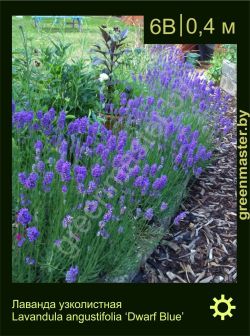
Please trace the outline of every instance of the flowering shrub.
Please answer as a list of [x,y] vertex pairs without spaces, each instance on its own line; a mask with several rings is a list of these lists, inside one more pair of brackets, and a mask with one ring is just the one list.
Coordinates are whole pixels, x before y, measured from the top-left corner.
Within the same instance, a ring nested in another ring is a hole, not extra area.
[[[223,115],[224,109],[220,99],[220,93],[198,76],[192,76],[192,68],[170,54],[168,59],[159,56],[150,71],[133,79],[147,85],[152,95],[128,98],[125,92],[121,94],[120,106],[116,111],[122,119],[123,130],[118,127],[112,131],[86,117],[78,118],[66,124],[66,113],[62,111],[57,115],[53,108],[44,113],[40,111],[13,111],[12,119],[13,127],[13,208],[15,212],[13,232],[13,281],[18,282],[79,282],[110,281],[112,277],[126,274],[134,270],[139,264],[143,256],[147,255],[157,243],[177,210],[191,176],[198,176],[211,156],[213,142],[220,132],[215,126],[218,121],[225,132],[231,126]],[[185,217],[185,213],[180,213],[174,220],[175,226]]]

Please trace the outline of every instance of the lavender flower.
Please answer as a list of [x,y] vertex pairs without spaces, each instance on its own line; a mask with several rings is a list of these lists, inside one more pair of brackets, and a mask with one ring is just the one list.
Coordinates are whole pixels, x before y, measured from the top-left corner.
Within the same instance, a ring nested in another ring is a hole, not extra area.
[[145,212],[144,215],[145,219],[149,221],[152,220],[152,219],[154,215],[153,209],[152,208],[148,208]]
[[70,225],[68,224],[71,224],[73,220],[73,217],[69,215],[66,215],[62,222],[63,227],[66,228]]
[[139,175],[140,171],[140,167],[137,165],[134,166],[134,167],[130,169],[129,174],[131,177],[137,177]]
[[103,219],[103,220],[105,223],[111,220],[112,218],[112,210],[113,209],[109,210],[104,214]]
[[51,171],[49,171],[44,174],[43,185],[46,186],[50,185],[52,182],[54,177],[54,173]]
[[21,248],[26,240],[24,237],[20,239],[17,244],[18,247]]
[[22,236],[19,232],[16,236],[17,244],[18,247],[22,247],[22,246],[24,243],[26,239],[23,237]]
[[118,154],[114,157],[113,162],[113,167],[117,167],[116,168],[120,166],[123,159],[123,155],[122,154]]
[[65,160],[67,156],[68,144],[66,140],[63,140],[61,143],[59,150],[59,152],[61,155],[61,159]]
[[115,135],[111,135],[111,137],[110,135],[107,141],[107,146],[110,151],[114,151],[116,148],[116,137]]
[[153,184],[153,186],[152,184],[153,189],[158,190],[162,190],[165,186],[167,182],[167,178],[166,175],[162,175],[161,177],[156,179]]
[[40,109],[39,111],[37,111],[36,115],[39,120],[41,120],[43,117],[43,113]]
[[57,124],[58,128],[62,130],[63,128],[64,130],[66,118],[66,113],[63,111],[61,111],[58,118]]
[[95,151],[97,155],[98,154],[101,155],[101,153],[105,150],[105,146],[101,143],[99,143],[96,147]]
[[121,105],[125,105],[127,101],[127,96],[125,92],[122,92],[120,96],[120,101]]
[[18,174],[18,178],[20,183],[24,185],[27,178],[27,177],[26,173],[22,172]]
[[27,125],[31,124],[32,120],[33,122],[33,116],[34,118],[33,112],[29,111],[19,111],[21,112],[17,112],[13,113],[12,117],[12,121],[13,125],[14,126],[19,129],[20,129],[26,126]]
[[94,213],[97,209],[98,205],[98,201],[94,200],[92,201],[86,201],[85,206],[85,211],[90,213]]
[[147,102],[148,105],[152,105],[154,102],[154,97],[148,97]]
[[129,177],[127,173],[122,169],[119,169],[115,177],[114,178],[115,181],[120,184],[124,184],[123,183],[128,181]]
[[65,185],[63,185],[61,189],[62,191],[62,193],[66,194],[68,190],[67,186]]
[[134,186],[139,188],[144,189],[149,187],[149,179],[147,177],[143,176],[138,176],[135,180],[133,184]]
[[27,236],[30,242],[36,241],[40,234],[40,233],[36,227],[29,227],[26,229],[27,235]]
[[[36,187],[38,178],[39,178],[38,174],[34,172],[33,172],[25,179],[24,183],[20,182],[24,185],[25,188],[30,189],[34,189]],[[20,175],[19,176],[20,178]],[[20,180],[21,182],[21,179]]]
[[64,182],[69,182],[71,179],[71,163],[67,161],[63,162],[63,163],[61,167],[61,180]]
[[111,203],[106,203],[105,206],[106,209],[109,210],[113,210],[113,207]]
[[82,183],[85,179],[87,175],[87,169],[83,166],[76,165],[74,168],[74,172],[77,183]]
[[68,283],[72,283],[76,282],[79,271],[79,270],[78,266],[71,266],[69,270],[67,271],[65,281]]
[[184,212],[179,213],[175,218],[173,223],[176,225],[178,225],[182,219],[183,220],[186,216],[187,214],[184,210]]
[[92,136],[88,135],[86,139],[86,144],[88,147],[92,145],[94,141],[94,138]]
[[148,176],[148,175],[150,171],[150,165],[149,164],[145,164],[144,169],[143,167],[142,175],[144,176]]
[[36,167],[39,172],[43,172],[45,168],[45,163],[43,161],[39,161],[36,166]]
[[156,174],[157,170],[157,164],[153,164],[150,168],[150,175],[153,176]]
[[96,190],[97,186],[95,182],[91,180],[88,185],[87,192],[89,194],[90,194],[92,193]]
[[24,208],[20,209],[17,215],[17,222],[23,225],[24,226],[28,225],[32,220],[32,215],[30,214],[28,209],[27,208]]
[[91,175],[95,178],[97,178],[101,176],[102,174],[102,169],[100,165],[99,164],[95,164],[92,168],[91,171]]
[[41,140],[37,140],[34,146],[36,153],[40,153],[43,149],[43,144]]
[[160,109],[164,101],[162,98],[159,98],[157,102],[157,108]]
[[57,247],[61,247],[60,246],[62,242],[62,240],[60,239],[58,239],[54,241],[54,245]]
[[190,167],[193,165],[194,161],[193,157],[189,155],[187,158],[187,166]]
[[202,168],[200,167],[196,168],[198,169],[194,169],[194,173],[197,178],[202,172]]

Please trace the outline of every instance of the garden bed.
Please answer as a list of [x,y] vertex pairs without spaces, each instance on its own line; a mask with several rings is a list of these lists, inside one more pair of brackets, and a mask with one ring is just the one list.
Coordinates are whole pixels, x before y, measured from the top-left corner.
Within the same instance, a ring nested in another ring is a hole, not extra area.
[[221,283],[219,282],[231,283],[237,281],[237,228],[236,211],[237,211],[236,200],[236,100],[232,97],[227,115],[233,120],[234,126],[224,139],[223,143],[215,152],[215,159],[213,163],[208,166],[206,170],[189,188],[189,196],[181,205],[182,210],[188,212],[188,216],[177,226],[173,226],[168,234],[167,233],[155,250],[147,260],[141,267],[140,272],[134,277],[133,282],[144,282],[155,283],[159,282],[172,283]]
[[[98,28],[101,40],[93,45],[88,66],[84,65],[83,60],[69,60],[67,56],[68,44],[55,41],[45,49],[31,50],[24,29],[20,28],[25,50],[13,59],[13,94],[14,98],[12,115],[13,179],[13,282],[132,282],[141,264],[150,262],[152,252],[169,230],[170,223],[179,228],[189,220],[183,240],[192,230],[192,244],[198,241],[194,235],[196,225],[195,216],[206,219],[206,214],[198,216],[202,211],[193,212],[192,197],[197,198],[193,193],[187,198],[190,182],[201,176],[209,191],[211,184],[211,177],[204,175],[214,161],[213,154],[225,141],[225,136],[232,127],[232,121],[227,114],[229,100],[213,82],[208,80],[184,59],[183,53],[174,46],[157,46],[129,49],[126,42],[130,30],[102,25]],[[197,227],[198,232],[204,232],[203,228]],[[190,202],[191,209],[183,201]],[[174,248],[173,242],[167,242]],[[201,194],[205,193],[204,185]]]

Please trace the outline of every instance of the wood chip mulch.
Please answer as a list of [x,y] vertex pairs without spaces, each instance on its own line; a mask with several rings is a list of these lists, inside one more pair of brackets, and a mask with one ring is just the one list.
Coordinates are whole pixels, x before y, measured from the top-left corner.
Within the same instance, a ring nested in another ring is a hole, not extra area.
[[[188,198],[182,203],[180,211],[187,211],[187,215],[185,219],[181,221],[180,226],[172,226],[169,233],[167,233],[135,277],[132,282],[160,283],[232,283],[237,281],[237,236],[236,171],[236,127],[233,127],[231,131],[226,135],[219,148],[217,148],[214,154],[215,159],[194,183],[190,186]],[[232,98],[230,101],[230,107],[228,114],[236,125],[236,101]]]

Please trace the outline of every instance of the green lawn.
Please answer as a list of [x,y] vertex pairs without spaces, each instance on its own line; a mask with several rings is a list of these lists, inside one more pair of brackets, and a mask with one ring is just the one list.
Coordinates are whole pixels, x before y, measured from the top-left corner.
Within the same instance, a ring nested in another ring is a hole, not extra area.
[[39,29],[35,28],[33,19],[29,15],[22,18],[13,17],[12,24],[12,47],[13,51],[17,48],[23,48],[19,26],[22,25],[27,36],[30,45],[34,48],[39,48],[43,46],[47,46],[51,39],[59,40],[72,43],[71,50],[71,57],[81,57],[88,56],[89,50],[93,44],[100,40],[100,33],[98,27],[99,26],[104,24],[108,26],[119,26],[121,29],[127,27],[129,28],[129,32],[128,41],[131,48],[138,46],[140,33],[138,27],[130,26],[126,26],[119,18],[110,16],[102,17],[104,16],[84,16],[82,32],[79,32],[77,22],[74,29],[70,23],[71,19],[67,20],[65,26],[62,19],[58,24],[53,25],[53,19],[46,19],[42,20]]

